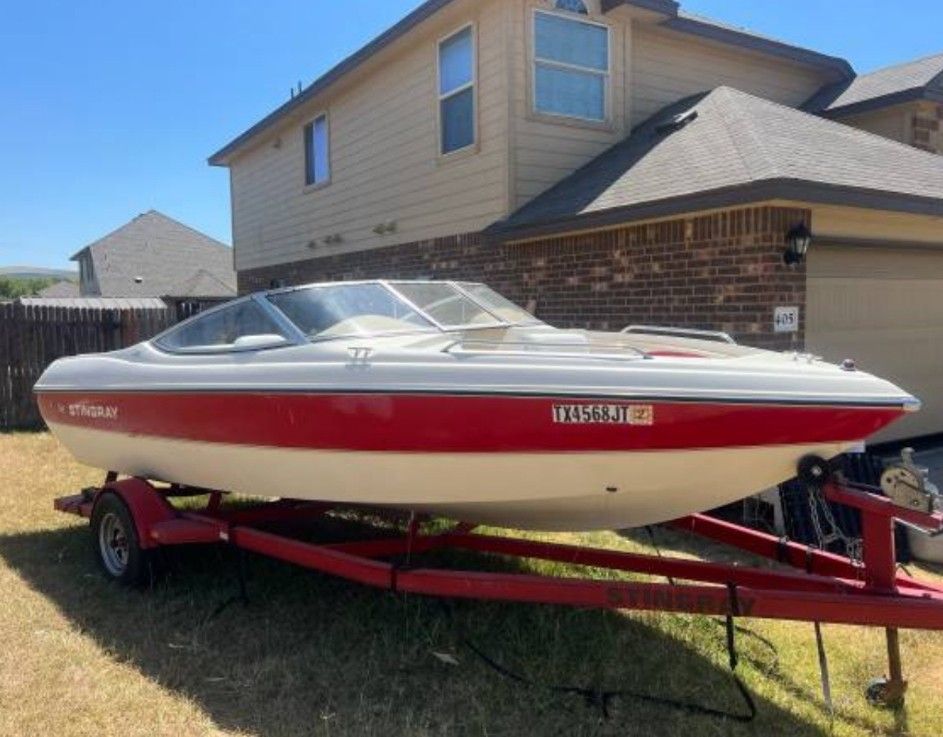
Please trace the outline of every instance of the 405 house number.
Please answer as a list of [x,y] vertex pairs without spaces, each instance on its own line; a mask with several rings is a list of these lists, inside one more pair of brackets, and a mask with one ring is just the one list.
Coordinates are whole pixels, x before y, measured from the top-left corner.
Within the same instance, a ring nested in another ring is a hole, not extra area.
[[553,418],[555,423],[584,425],[593,424],[614,424],[644,426],[650,426],[654,424],[654,408],[649,405],[586,404],[562,404],[553,406]]
[[800,315],[800,311],[799,307],[777,307],[774,312],[774,332],[779,333],[795,333],[799,331]]

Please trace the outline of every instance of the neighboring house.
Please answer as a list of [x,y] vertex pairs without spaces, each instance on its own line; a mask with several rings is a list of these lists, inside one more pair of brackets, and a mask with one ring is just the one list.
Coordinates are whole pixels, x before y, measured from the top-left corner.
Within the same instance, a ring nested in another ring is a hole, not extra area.
[[943,75],[943,53],[876,71],[826,89],[808,102],[806,109],[833,119],[935,153],[943,153]]
[[208,305],[233,298],[236,293],[236,280],[232,260],[232,248],[158,212],[153,210],[138,216],[128,223],[76,253],[71,259],[79,264],[81,297],[130,298],[159,298],[175,311],[178,317],[184,317]]
[[80,289],[79,284],[73,281],[62,280],[54,283],[38,292],[37,296],[41,298],[53,298],[57,299],[66,298],[76,298],[80,297]]
[[[241,292],[282,283],[378,276],[481,279],[556,325],[618,329],[633,322],[721,329],[755,345],[812,350],[831,359],[857,358],[861,366],[892,378],[924,398],[927,410],[897,426],[897,435],[943,432],[943,372],[939,368],[943,313],[943,158],[896,141],[940,150],[939,57],[858,78],[845,60],[687,14],[670,0],[431,0],[213,155],[210,163],[230,168],[235,261]],[[805,228],[815,234],[807,262],[787,267],[783,250]],[[900,113],[899,128],[875,122]]]

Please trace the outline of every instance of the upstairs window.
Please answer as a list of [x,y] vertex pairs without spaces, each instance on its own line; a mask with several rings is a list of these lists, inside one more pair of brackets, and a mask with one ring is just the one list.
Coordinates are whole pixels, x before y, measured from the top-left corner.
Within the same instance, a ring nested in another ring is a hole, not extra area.
[[475,142],[475,57],[473,28],[469,26],[439,43],[438,54],[439,114],[441,135],[440,152],[444,155],[472,146]]
[[328,183],[330,177],[329,142],[329,131],[327,114],[322,114],[306,125],[304,129],[305,159],[305,182],[306,186]]
[[536,112],[603,123],[607,119],[610,64],[610,47],[609,30],[607,26],[557,13],[535,11],[534,42],[534,104]]

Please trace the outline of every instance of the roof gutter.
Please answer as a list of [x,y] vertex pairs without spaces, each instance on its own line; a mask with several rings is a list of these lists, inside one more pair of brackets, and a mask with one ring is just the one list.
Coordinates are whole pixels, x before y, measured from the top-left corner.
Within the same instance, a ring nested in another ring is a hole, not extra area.
[[601,9],[604,14],[608,13],[624,5],[630,5],[640,9],[672,16],[676,16],[680,7],[680,3],[673,0],[602,0],[601,5]]
[[773,179],[617,208],[513,226],[503,222],[496,223],[485,230],[485,235],[498,242],[511,243],[545,237],[554,237],[576,232],[609,228],[642,221],[659,219],[702,211],[736,207],[774,200],[786,200],[817,205],[835,205],[943,217],[943,197],[937,198],[789,179]]
[[715,25],[687,15],[679,15],[663,22],[661,26],[668,29],[695,36],[707,40],[730,45],[768,55],[776,56],[795,63],[829,70],[834,72],[844,79],[852,79],[857,75],[849,62],[842,58],[832,56],[751,34],[747,32]]
[[860,101],[823,110],[817,113],[826,118],[835,118],[864,113],[916,101],[929,101],[943,104],[943,90],[934,89],[925,86],[921,86],[884,95]]

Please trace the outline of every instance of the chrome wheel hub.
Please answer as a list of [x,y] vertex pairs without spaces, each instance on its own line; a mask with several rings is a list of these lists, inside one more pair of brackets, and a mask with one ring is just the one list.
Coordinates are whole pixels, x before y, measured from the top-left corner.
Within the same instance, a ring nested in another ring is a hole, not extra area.
[[127,568],[130,552],[130,545],[127,532],[121,519],[116,514],[109,512],[102,517],[99,532],[99,543],[102,561],[109,574],[116,577],[121,576]]

